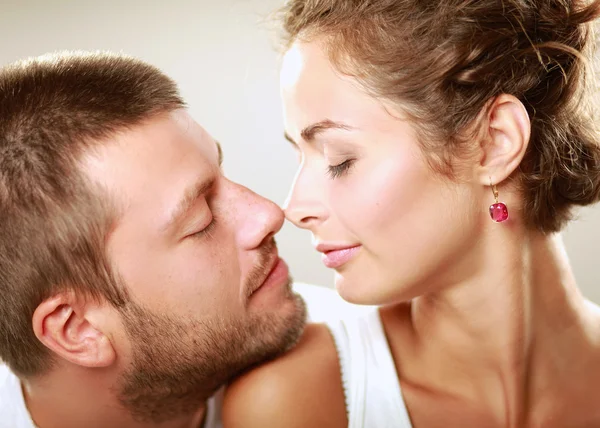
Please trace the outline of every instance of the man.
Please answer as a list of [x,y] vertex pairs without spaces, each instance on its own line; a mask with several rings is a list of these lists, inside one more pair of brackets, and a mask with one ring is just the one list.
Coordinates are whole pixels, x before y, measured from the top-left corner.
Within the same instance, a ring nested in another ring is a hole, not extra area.
[[11,65],[0,71],[0,357],[6,365],[0,367],[0,428],[200,427],[218,425],[212,395],[233,376],[259,362],[281,354],[298,340],[306,320],[303,300],[291,291],[287,266],[278,256],[273,236],[282,227],[283,215],[279,207],[224,177],[220,168],[221,152],[217,143],[188,114],[174,82],[152,66],[124,56],[79,53],[47,56]]

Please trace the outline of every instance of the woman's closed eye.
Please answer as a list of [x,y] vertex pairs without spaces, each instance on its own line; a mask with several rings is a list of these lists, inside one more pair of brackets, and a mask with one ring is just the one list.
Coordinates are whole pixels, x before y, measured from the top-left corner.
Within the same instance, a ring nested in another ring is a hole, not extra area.
[[327,168],[327,172],[329,176],[333,179],[341,177],[347,174],[350,169],[353,165],[356,159],[349,159],[345,161],[336,165],[329,165]]

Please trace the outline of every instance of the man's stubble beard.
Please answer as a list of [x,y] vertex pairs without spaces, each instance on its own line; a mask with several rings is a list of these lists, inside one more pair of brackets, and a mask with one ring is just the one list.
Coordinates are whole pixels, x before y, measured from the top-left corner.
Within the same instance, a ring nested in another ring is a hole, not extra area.
[[286,286],[286,300],[292,300],[293,311],[284,315],[268,313],[248,313],[248,317],[227,319],[219,318],[210,321],[186,320],[176,320],[164,315],[155,314],[134,303],[129,303],[123,311],[124,324],[132,345],[133,360],[118,386],[118,398],[122,405],[129,410],[135,419],[144,422],[160,423],[196,412],[214,392],[233,378],[257,364],[275,358],[295,345],[301,336],[306,320],[306,306],[301,297],[291,291],[291,279]]

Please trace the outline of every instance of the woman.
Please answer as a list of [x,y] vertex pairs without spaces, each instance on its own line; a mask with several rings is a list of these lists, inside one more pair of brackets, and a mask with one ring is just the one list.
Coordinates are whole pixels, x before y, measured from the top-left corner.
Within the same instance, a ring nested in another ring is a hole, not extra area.
[[570,0],[290,0],[282,14],[287,41],[281,76],[286,134],[302,157],[285,214],[296,226],[310,230],[326,265],[336,271],[336,288],[347,301],[381,306],[371,314],[328,327],[310,325],[299,346],[282,358],[252,371],[230,387],[224,408],[225,427],[600,427],[600,308],[584,299],[577,287],[559,233],[571,217],[572,208],[600,200],[600,137],[592,116],[594,74],[589,71],[589,59],[593,58],[591,22],[600,15],[600,4]]

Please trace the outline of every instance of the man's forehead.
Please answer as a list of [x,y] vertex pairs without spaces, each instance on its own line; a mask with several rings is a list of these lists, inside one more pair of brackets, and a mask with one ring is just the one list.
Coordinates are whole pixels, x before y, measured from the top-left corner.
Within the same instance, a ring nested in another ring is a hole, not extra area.
[[115,173],[137,171],[154,173],[154,169],[148,172],[148,168],[172,169],[174,163],[191,155],[211,157],[216,156],[219,152],[218,143],[196,122],[184,111],[175,111],[165,115],[161,115],[125,131],[115,133],[104,141],[97,142],[92,149],[85,152],[81,161],[84,171],[92,177],[99,178],[104,175],[108,178],[113,177]]
[[207,148],[211,149],[216,148],[218,163],[221,166],[223,159],[223,153],[221,144],[211,136],[209,132],[190,116],[186,110],[179,110],[173,113],[174,120],[178,121],[187,132],[191,132],[197,134],[197,138],[206,144]]
[[125,206],[140,205],[147,209],[158,210],[172,208],[182,193],[187,191],[189,186],[210,177],[215,166],[222,158],[221,146],[198,124],[186,112],[173,112],[172,114],[121,134],[104,144],[100,144],[82,158],[82,167],[88,177],[94,182],[104,187]]

